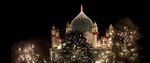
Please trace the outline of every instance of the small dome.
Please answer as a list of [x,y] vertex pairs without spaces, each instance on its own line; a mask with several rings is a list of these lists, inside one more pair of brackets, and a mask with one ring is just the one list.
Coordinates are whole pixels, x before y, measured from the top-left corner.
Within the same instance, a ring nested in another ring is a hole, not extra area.
[[73,20],[71,23],[72,27],[72,31],[76,31],[83,32],[91,31],[91,30],[93,23],[91,19],[86,16],[83,12],[82,10]]

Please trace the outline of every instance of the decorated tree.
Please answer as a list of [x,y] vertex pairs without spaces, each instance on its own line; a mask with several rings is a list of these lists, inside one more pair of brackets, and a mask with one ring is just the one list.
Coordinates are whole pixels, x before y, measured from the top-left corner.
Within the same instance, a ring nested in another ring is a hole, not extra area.
[[114,59],[113,58],[114,55],[112,51],[106,50],[101,50],[101,51],[94,55],[97,55],[95,57],[95,61],[96,59],[95,63],[113,63]]
[[[29,39],[27,40],[23,40],[18,43],[14,44],[12,48],[12,63],[42,63],[47,62],[46,59],[47,56],[49,56],[48,52],[48,48],[46,44],[46,41],[41,39],[31,39],[33,40]],[[49,59],[48,57],[47,61]]]
[[113,40],[114,45],[113,46],[113,50],[115,54],[115,63],[121,63],[119,62],[128,63],[137,63],[138,61],[137,62],[138,58],[138,47],[137,42],[140,37],[140,35],[138,31],[138,27],[128,18],[124,18],[120,20],[120,21],[115,27],[116,31],[115,29],[115,36]]
[[92,61],[93,56],[91,51],[90,48],[91,46],[86,42],[86,38],[85,38],[83,33],[77,32],[71,32],[67,34],[66,35],[62,45],[61,56],[60,62],[63,63],[91,63]]

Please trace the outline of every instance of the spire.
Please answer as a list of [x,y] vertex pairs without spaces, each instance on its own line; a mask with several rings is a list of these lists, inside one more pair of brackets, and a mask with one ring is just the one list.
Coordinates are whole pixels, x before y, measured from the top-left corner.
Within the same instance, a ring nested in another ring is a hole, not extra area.
[[93,22],[94,26],[97,26],[97,24],[94,20],[94,24]]
[[83,12],[83,7],[81,3],[80,11]]
[[112,29],[113,28],[112,23],[109,27],[109,29]]
[[55,25],[53,23],[52,28],[53,29],[55,29]]

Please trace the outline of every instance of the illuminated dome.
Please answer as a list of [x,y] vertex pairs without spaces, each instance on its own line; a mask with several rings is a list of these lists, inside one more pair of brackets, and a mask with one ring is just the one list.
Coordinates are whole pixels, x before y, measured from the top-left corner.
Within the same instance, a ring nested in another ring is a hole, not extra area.
[[91,31],[92,26],[93,24],[92,20],[85,15],[82,9],[82,6],[81,8],[81,12],[75,17],[71,23],[72,31],[77,31],[84,32]]

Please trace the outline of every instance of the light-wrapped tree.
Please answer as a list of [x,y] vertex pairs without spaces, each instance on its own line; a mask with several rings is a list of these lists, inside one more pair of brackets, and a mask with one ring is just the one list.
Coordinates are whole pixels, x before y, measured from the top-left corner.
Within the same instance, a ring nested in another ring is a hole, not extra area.
[[131,63],[137,63],[138,61],[138,47],[137,42],[140,37],[140,35],[138,31],[138,27],[128,18],[122,18],[115,27],[116,31],[115,29],[115,37],[113,39],[113,44],[114,42],[113,49],[113,50],[115,54],[115,59],[116,61],[114,62],[118,63],[116,62]]
[[83,33],[77,32],[71,32],[67,34],[66,34],[65,38],[62,44],[61,57],[60,62],[63,63],[91,63],[93,58],[92,51],[90,49],[91,46],[86,42],[86,38],[85,38]]
[[[48,46],[46,45],[46,41],[42,39],[29,39],[27,40],[23,40],[18,43],[15,44],[12,48],[12,63],[34,63],[34,62],[38,63],[45,62],[40,60],[41,59],[46,59],[47,56],[49,56],[48,51]],[[45,61],[46,63],[46,60]]]

